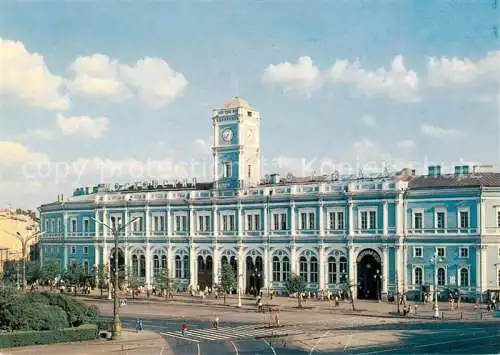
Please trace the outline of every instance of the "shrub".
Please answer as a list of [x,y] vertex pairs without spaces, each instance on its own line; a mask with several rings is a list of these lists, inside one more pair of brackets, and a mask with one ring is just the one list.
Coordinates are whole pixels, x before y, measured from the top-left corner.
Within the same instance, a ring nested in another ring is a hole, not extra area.
[[45,331],[18,331],[7,333],[0,333],[0,348],[8,348],[41,344],[50,344],[66,342],[73,342],[97,339],[98,335],[98,330],[96,324],[87,324],[77,328],[67,328]]

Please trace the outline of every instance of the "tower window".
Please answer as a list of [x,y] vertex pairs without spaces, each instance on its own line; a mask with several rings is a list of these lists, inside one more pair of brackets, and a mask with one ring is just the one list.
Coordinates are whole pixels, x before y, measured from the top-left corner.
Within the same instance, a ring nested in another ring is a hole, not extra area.
[[224,163],[224,177],[227,178],[232,176],[232,166],[230,162],[226,163]]
[[248,165],[248,178],[251,178],[251,165]]

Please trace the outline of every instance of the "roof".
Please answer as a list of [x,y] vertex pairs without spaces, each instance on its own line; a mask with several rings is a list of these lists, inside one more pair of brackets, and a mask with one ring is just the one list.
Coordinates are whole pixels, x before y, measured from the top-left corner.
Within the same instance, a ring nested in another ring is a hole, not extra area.
[[415,176],[409,179],[409,189],[430,188],[463,187],[500,187],[500,173],[484,172],[486,173],[475,173],[459,175],[451,174],[446,174],[435,176]]
[[251,109],[247,101],[241,98],[236,96],[237,97],[234,97],[230,100],[225,103],[224,106],[225,109],[239,108],[241,107],[249,109]]

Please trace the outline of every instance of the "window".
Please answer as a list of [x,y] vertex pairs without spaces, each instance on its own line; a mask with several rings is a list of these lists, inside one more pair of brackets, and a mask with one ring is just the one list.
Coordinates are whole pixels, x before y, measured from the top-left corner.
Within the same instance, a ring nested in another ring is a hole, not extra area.
[[460,212],[459,210],[459,228],[461,228],[465,229],[469,228],[469,211],[465,210],[461,210]]
[[188,255],[184,255],[183,260],[183,275],[182,275],[184,279],[188,279],[189,277],[189,259]]
[[328,283],[331,284],[336,284],[337,282],[337,271],[336,260],[334,257],[330,256],[328,259]]
[[312,256],[310,260],[310,275],[309,282],[313,283],[317,283],[318,281],[318,262],[316,257]]
[[279,282],[281,281],[281,277],[280,271],[281,267],[281,263],[278,257],[274,255],[273,260],[273,282]]
[[500,229],[500,210],[498,210],[497,213],[497,227],[499,227]]
[[315,228],[315,213],[313,212],[301,212],[300,215],[300,220],[301,224],[300,225],[300,229],[305,230],[314,230]]
[[332,230],[343,230],[344,228],[344,212],[342,211],[336,211],[334,212],[330,212],[329,215],[329,229]]
[[254,213],[252,214],[248,214],[247,217],[247,229],[250,231],[255,231],[260,230],[260,216],[258,213]]
[[186,231],[187,225],[187,216],[185,215],[176,215],[175,218],[175,231],[178,232],[182,232]]
[[414,269],[414,278],[413,283],[417,285],[422,285],[423,281],[423,273],[422,268],[418,267]]
[[437,247],[436,250],[437,256],[440,257],[445,257],[446,253],[445,255],[445,248],[443,247]]
[[87,219],[86,218],[83,222],[83,231],[84,233],[88,233],[89,231],[89,220]]
[[178,279],[180,279],[182,275],[182,265],[181,258],[178,254],[175,258],[175,277]]
[[161,262],[161,267],[164,271],[165,270],[168,268],[167,261],[167,257],[166,255],[162,255]]
[[56,220],[52,219],[51,220],[50,232],[53,233],[55,232],[55,221]]
[[341,282],[342,282],[346,281],[347,273],[347,258],[345,257],[340,257],[339,261],[339,271],[341,278],[342,276]]
[[208,232],[210,229],[210,216],[208,215],[202,215],[198,216],[198,231],[203,232]]
[[446,283],[446,273],[444,268],[438,268],[437,273],[437,282],[439,286],[444,286]]
[[76,219],[72,219],[71,222],[71,231],[72,233],[76,233],[77,231],[77,221]]
[[445,223],[446,217],[446,213],[441,211],[436,213],[436,228],[439,229],[445,229],[446,227]]
[[279,213],[273,213],[273,226],[272,224],[273,230],[286,230],[288,229],[287,222],[287,214],[283,212]]
[[153,231],[156,232],[163,232],[165,229],[165,217],[162,215],[155,215],[153,218]]
[[466,247],[460,247],[460,252],[459,254],[461,258],[468,258],[468,256],[469,252],[468,254],[469,249]]
[[57,224],[57,233],[61,233],[62,231],[62,220],[59,218],[58,217]]
[[132,231],[136,233],[142,232],[143,230],[143,218],[141,217],[133,217],[131,218],[136,218],[132,225]]
[[71,250],[71,254],[76,254],[76,246],[71,246],[70,249]]
[[360,220],[361,229],[364,230],[370,230],[375,229],[377,228],[376,223],[376,211],[361,211],[360,216],[361,222]]
[[497,286],[500,286],[500,268],[497,272]]
[[48,232],[50,231],[49,226],[49,221],[47,218],[45,221],[45,231]]
[[223,215],[223,231],[234,231],[235,225],[235,216],[231,214],[232,215]]
[[416,229],[422,229],[423,227],[423,213],[421,212],[414,212],[413,224],[413,228]]
[[248,165],[248,178],[251,178],[251,165]]
[[289,279],[290,271],[290,264],[288,256],[284,256],[283,259],[282,268],[283,266],[283,272],[282,274],[283,278],[282,278],[284,282],[288,280]]
[[423,257],[423,248],[421,247],[414,247],[413,250],[413,256],[416,257]]
[[154,255],[153,258],[153,276],[158,276],[160,271],[160,263],[158,255]]
[[223,172],[224,173],[223,176],[224,178],[228,178],[232,176],[232,166],[231,162],[226,162],[225,164],[224,162],[223,169],[224,169]]
[[460,269],[459,280],[459,286],[464,287],[468,287],[469,285],[469,272],[467,268],[464,267]]
[[307,277],[308,271],[308,263],[306,258],[304,257],[300,257],[300,277],[306,282],[308,281]]
[[83,254],[88,254],[88,246],[84,246],[83,249]]

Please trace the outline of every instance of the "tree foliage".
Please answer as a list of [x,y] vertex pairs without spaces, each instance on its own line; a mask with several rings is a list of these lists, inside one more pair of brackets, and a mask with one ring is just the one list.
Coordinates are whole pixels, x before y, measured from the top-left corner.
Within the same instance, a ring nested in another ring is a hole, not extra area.
[[144,285],[143,281],[139,278],[137,274],[134,273],[131,267],[127,267],[127,285],[132,291],[132,295],[134,299],[135,297],[135,291],[140,287]]
[[55,280],[61,273],[59,265],[60,264],[56,261],[52,260],[48,260],[43,263],[43,264],[41,268],[41,281],[45,284],[47,284],[52,285],[52,284]]
[[233,268],[230,264],[226,263],[222,263],[220,282],[219,286],[223,292],[224,294],[224,305],[226,302],[226,295],[236,289],[236,277]]
[[97,267],[96,273],[97,285],[100,290],[102,296],[104,288],[109,287],[109,280],[108,265],[102,265],[102,264]]
[[174,291],[177,286],[177,281],[169,276],[169,269],[167,268],[163,268],[159,270],[158,274],[154,276],[154,280],[153,283],[154,287],[158,289],[166,296],[170,293]]
[[301,308],[302,306],[302,293],[306,292],[307,287],[307,283],[306,282],[303,278],[298,275],[294,274],[293,274],[286,280],[285,285],[285,287],[289,294],[292,294],[296,293],[297,295],[298,303],[298,307]]

